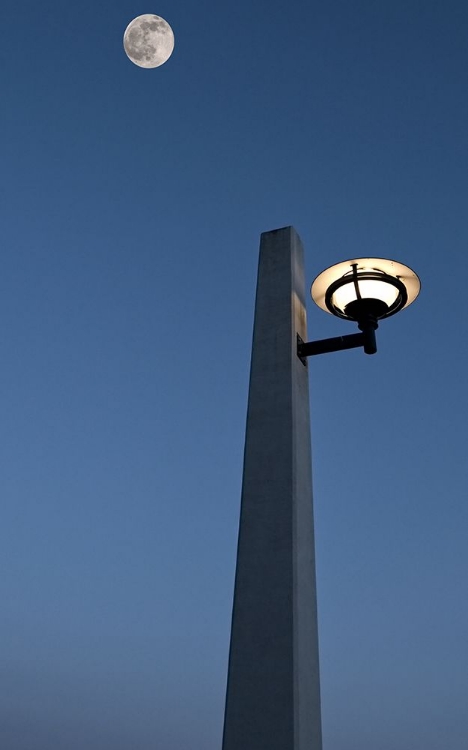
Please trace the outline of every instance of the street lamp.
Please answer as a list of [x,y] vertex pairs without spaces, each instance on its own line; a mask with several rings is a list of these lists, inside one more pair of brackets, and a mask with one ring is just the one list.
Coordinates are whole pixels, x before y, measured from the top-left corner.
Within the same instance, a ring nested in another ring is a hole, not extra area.
[[312,285],[311,292],[312,299],[321,309],[338,317],[356,322],[362,333],[305,343],[298,335],[297,340],[299,357],[306,365],[306,357],[318,354],[363,346],[366,354],[373,354],[377,351],[375,335],[379,320],[389,317],[408,306],[416,299],[420,290],[420,282],[418,277],[409,267],[395,261],[378,258],[360,258],[342,262],[328,268],[318,275]]
[[365,257],[340,263],[322,272],[312,284],[312,298],[322,310],[358,324],[360,333],[308,343],[302,242],[293,227],[284,227],[261,235],[252,347],[237,558],[222,750],[322,750],[321,711],[312,487],[309,389],[307,359],[310,355],[363,346],[367,354],[376,352],[375,331],[379,322],[412,303],[420,290],[419,280],[412,270],[397,262]]

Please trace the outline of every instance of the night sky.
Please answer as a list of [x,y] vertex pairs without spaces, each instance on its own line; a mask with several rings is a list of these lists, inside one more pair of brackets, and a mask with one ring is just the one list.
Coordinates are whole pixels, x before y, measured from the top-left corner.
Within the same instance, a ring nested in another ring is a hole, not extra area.
[[[385,256],[410,265],[422,279],[422,294],[411,307],[380,325],[376,357],[357,350],[318,357],[309,362],[310,377],[324,750],[465,750],[468,746],[468,464],[467,460],[468,100],[468,5],[465,0],[315,0],[163,1],[150,7],[125,0],[82,0],[75,4],[6,0],[2,21],[2,164],[0,302],[0,602],[0,747],[9,750],[220,750],[232,604],[259,233],[287,225],[295,226],[305,245],[308,284],[324,268],[346,258]],[[122,37],[129,20],[144,12],[164,16],[175,32],[175,51],[165,66],[147,71],[132,64],[123,52]],[[353,333],[356,328],[321,311],[309,300],[309,339]]]

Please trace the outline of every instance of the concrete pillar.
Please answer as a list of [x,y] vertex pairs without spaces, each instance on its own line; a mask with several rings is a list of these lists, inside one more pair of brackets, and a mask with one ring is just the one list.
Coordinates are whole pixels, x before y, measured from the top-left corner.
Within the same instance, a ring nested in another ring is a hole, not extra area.
[[296,333],[307,341],[303,257],[303,248],[299,237],[291,226],[262,234],[261,239],[250,378],[240,522],[223,743],[223,750],[322,750],[321,723],[310,444],[310,427],[307,367],[296,356]]

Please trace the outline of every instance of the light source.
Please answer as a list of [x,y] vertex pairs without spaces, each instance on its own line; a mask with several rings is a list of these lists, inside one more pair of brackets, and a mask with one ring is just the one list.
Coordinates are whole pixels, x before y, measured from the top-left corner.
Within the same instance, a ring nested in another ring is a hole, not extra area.
[[303,343],[298,336],[298,355],[304,363],[307,356],[363,346],[365,353],[373,354],[377,351],[375,335],[379,320],[390,316],[410,305],[416,298],[420,290],[420,282],[418,276],[408,267],[395,261],[378,258],[360,258],[342,262],[330,267],[317,276],[311,287],[311,296],[315,303],[323,310],[344,319],[353,321],[357,323],[361,333],[313,342]]

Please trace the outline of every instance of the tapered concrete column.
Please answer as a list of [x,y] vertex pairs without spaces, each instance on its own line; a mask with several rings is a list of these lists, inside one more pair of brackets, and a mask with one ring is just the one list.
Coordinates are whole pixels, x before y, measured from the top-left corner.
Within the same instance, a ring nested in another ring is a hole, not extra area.
[[296,333],[307,341],[302,243],[294,229],[288,227],[262,234],[261,238],[247,420],[240,524],[223,741],[223,750],[322,750],[321,725],[310,444],[310,427],[307,367],[296,356]]

